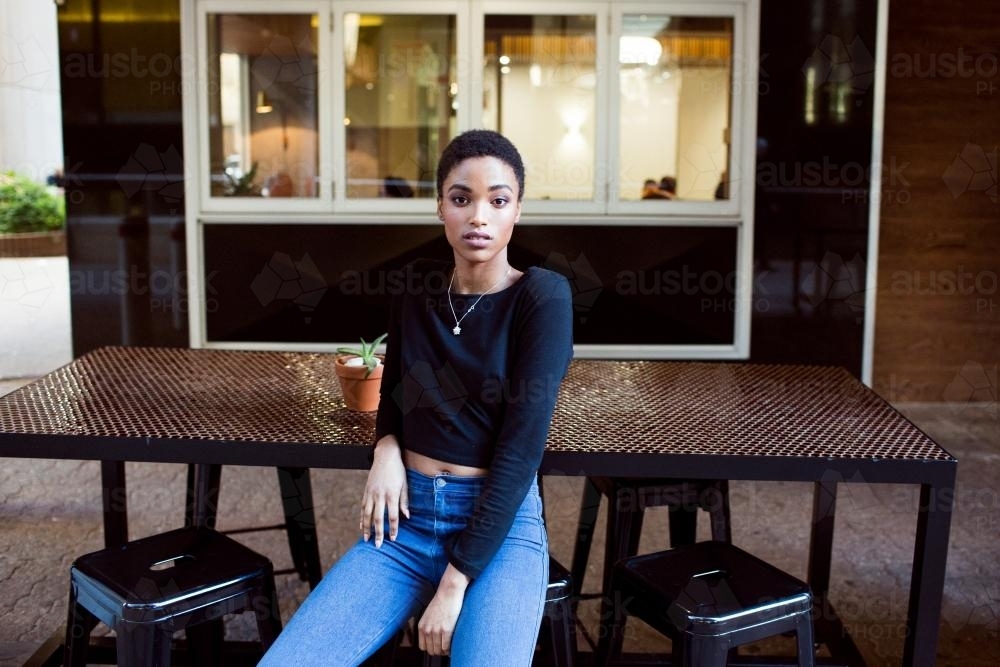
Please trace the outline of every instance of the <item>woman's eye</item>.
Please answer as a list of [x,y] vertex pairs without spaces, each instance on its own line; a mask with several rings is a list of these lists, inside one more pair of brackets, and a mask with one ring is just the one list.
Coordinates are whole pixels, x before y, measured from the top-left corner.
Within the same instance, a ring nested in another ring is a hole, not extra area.
[[465,205],[468,201],[467,197],[461,196],[457,196],[452,198],[453,203],[457,205]]
[[493,205],[497,207],[501,207],[505,206],[508,202],[508,200],[504,198],[497,198],[493,200]]

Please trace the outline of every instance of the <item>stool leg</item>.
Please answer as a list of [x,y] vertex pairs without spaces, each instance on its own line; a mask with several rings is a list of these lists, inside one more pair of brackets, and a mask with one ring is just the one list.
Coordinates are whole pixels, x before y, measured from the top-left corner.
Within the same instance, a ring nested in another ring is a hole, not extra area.
[[189,464],[187,479],[187,500],[185,516],[185,526],[204,526],[215,529],[221,478],[221,464]]
[[624,638],[624,625],[626,621],[626,612],[624,608],[614,608],[608,617],[602,614],[597,648],[594,664],[598,667],[605,667],[610,665],[610,661],[620,657]]
[[711,498],[708,508],[711,524],[712,540],[732,543],[728,480],[719,480],[715,485],[713,491],[717,496]]
[[693,544],[696,539],[697,517],[696,508],[689,507],[683,506],[671,506],[668,508],[669,514],[669,538],[671,547]]
[[263,651],[267,650],[277,638],[283,628],[280,613],[279,602],[272,573],[268,572],[265,576],[261,586],[255,594],[255,600],[259,599],[260,603],[254,603],[253,608],[256,619],[258,632]]
[[600,507],[601,497],[600,493],[589,478],[585,478],[578,523],[576,540],[574,546],[571,569],[571,574],[573,582],[573,598],[578,597],[582,589],[583,580],[586,572],[593,537],[593,533]]
[[68,614],[64,647],[64,656],[63,663],[64,667],[85,667],[90,633],[97,623],[97,618],[76,601],[74,589],[71,584],[71,590],[68,607]]
[[729,650],[728,642],[718,637],[689,636],[684,654],[685,665],[693,667],[726,667]]
[[814,667],[815,651],[812,621],[810,613],[804,613],[799,618],[796,629],[796,634],[798,658],[798,663],[799,667]]
[[222,618],[216,618],[194,625],[187,626],[185,630],[192,662],[195,667],[213,667],[223,664],[224,623]]
[[546,604],[552,609],[547,609],[545,615],[549,625],[549,636],[551,647],[551,664],[555,667],[574,667],[576,663],[576,640],[572,606],[569,599],[565,599]]
[[279,467],[277,471],[282,498],[288,542],[294,565],[301,580],[309,582],[311,591],[319,584],[322,576],[310,475],[309,468],[299,468]]
[[118,665],[126,667],[169,667],[171,655],[171,633],[167,630],[160,629],[154,624],[130,623],[118,623],[115,628]]
[[[617,613],[618,600],[612,599],[616,592],[612,582],[614,566],[617,562],[637,553],[644,515],[644,510],[636,501],[624,506],[616,496],[615,504],[608,512],[604,573],[601,602],[601,618],[609,618]],[[611,651],[612,655],[617,656],[622,652],[623,630],[614,641]]]

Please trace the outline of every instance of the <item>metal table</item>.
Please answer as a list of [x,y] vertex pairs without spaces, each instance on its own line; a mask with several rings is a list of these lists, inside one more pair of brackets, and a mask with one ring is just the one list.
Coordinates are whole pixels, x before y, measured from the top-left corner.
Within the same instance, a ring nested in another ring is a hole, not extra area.
[[[846,371],[836,367],[731,363],[575,360],[561,389],[541,472],[550,474],[816,482],[807,577],[823,613],[816,620],[818,637],[827,641],[837,663],[855,665],[865,662],[827,601],[838,483],[901,483],[921,486],[903,661],[905,665],[934,665],[957,460]],[[106,347],[94,351],[0,399],[0,456],[102,460],[106,543],[115,544],[127,540],[124,461],[346,468],[368,468],[367,447],[373,438],[374,416],[345,410],[330,355],[315,353],[203,350],[175,348]]]

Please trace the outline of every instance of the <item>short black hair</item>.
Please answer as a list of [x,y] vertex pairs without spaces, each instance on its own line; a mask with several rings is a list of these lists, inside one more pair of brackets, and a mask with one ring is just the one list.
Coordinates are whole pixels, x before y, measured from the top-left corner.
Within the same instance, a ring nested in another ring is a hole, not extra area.
[[437,190],[439,198],[443,196],[443,186],[445,178],[457,165],[467,159],[477,157],[495,157],[510,166],[514,172],[518,183],[518,202],[523,199],[525,179],[525,171],[522,159],[518,151],[511,141],[497,132],[490,130],[477,129],[464,132],[453,138],[443,151],[437,167]]

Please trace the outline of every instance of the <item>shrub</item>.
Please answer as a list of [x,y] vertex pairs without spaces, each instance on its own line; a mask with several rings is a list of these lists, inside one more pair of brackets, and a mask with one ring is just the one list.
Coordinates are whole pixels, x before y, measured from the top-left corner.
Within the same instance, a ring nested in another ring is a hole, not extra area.
[[0,175],[0,233],[10,233],[52,231],[62,229],[65,221],[65,203],[63,198],[50,193],[46,187],[22,176],[7,172]]

